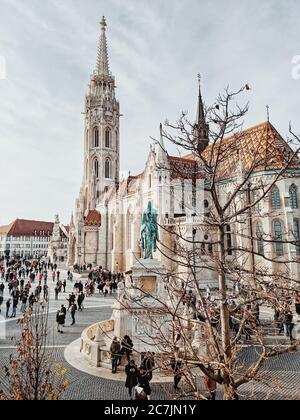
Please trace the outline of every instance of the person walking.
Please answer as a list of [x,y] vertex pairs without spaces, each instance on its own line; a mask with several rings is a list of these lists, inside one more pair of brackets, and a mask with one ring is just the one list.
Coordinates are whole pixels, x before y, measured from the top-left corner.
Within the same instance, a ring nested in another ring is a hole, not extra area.
[[56,321],[57,323],[57,332],[61,334],[63,334],[62,326],[63,327],[65,323],[65,315],[61,308],[60,310],[57,311]]
[[1,312],[1,307],[3,303],[4,299],[4,294],[5,286],[3,282],[0,285],[0,314]]
[[67,314],[67,310],[65,306],[63,304],[61,307],[61,312],[63,313],[64,317],[63,322],[64,320],[63,324],[63,327],[65,327],[66,318]]
[[65,279],[62,284],[63,288],[63,293],[66,293],[66,289],[67,283],[66,279]]
[[83,305],[84,299],[85,301],[85,296],[83,292],[81,292],[78,297],[77,300],[78,306],[78,310],[80,310],[82,312],[84,308]]
[[141,388],[143,388],[143,390],[147,398],[147,400],[150,400],[152,391],[151,389],[149,380],[148,375],[146,370],[142,369],[141,368],[138,377],[138,383]]
[[72,320],[71,326],[75,325],[76,321],[75,317],[76,313],[76,312],[78,309],[76,304],[74,303],[73,303],[70,308],[70,312]]
[[292,344],[293,344],[295,340],[294,341],[293,334],[293,330],[295,325],[293,322],[293,314],[289,309],[285,314],[283,323],[285,336],[289,338],[290,338],[291,345]]
[[11,299],[8,299],[6,303],[6,318],[9,318],[9,313],[11,305]]
[[144,356],[141,363],[141,369],[145,371],[147,375],[150,384],[153,378],[153,372],[155,365],[155,363],[153,355],[151,352],[147,352]]
[[58,301],[59,297],[59,288],[60,287],[56,286],[54,292],[55,290],[55,300]]
[[117,373],[118,362],[120,357],[120,353],[121,347],[119,340],[118,341],[117,337],[114,337],[110,349],[112,364],[112,373],[115,374]]
[[128,364],[125,369],[126,377],[126,381],[125,386],[128,390],[129,394],[131,400],[133,400],[133,390],[138,384],[138,379],[139,373],[138,369],[134,360],[131,360]]
[[21,313],[25,313],[27,306],[28,298],[26,294],[24,294],[22,298]]
[[174,384],[173,386],[175,391],[176,391],[180,390],[179,385],[180,382],[182,378],[182,372],[181,374],[182,365],[182,361],[179,357],[179,349],[177,348],[176,347],[174,356],[171,360],[171,366],[174,376]]

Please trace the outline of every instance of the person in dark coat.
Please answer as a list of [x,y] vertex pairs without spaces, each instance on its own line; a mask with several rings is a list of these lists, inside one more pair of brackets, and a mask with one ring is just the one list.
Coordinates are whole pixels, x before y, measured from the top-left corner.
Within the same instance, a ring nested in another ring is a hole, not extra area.
[[152,392],[149,381],[147,371],[143,369],[140,369],[140,372],[138,378],[138,382],[140,387],[143,388],[144,392],[147,397],[148,400],[150,400],[151,394]]
[[83,311],[83,303],[85,299],[85,296],[83,292],[80,292],[80,293],[77,299],[78,307],[80,311]]
[[171,367],[173,371],[174,377],[174,390],[176,391],[180,390],[179,385],[180,382],[182,378],[182,361],[179,357],[179,350],[180,349],[176,348],[174,356],[171,360]]
[[76,312],[78,309],[76,304],[74,303],[73,303],[70,308],[70,310],[69,308],[72,320],[71,326],[72,326],[76,323],[75,316]]
[[132,352],[133,347],[133,343],[131,339],[127,334],[123,339],[121,345],[121,350],[120,354],[122,355],[126,355],[127,360],[129,363]]
[[65,322],[65,315],[63,311],[62,310],[58,310],[56,317],[57,327],[57,332],[61,334],[63,334],[62,327],[64,326]]
[[144,356],[141,363],[141,370],[142,368],[145,372],[146,371],[149,382],[153,379],[153,370],[155,366],[154,358],[152,353],[151,352],[147,352]]
[[133,360],[129,362],[125,369],[126,376],[126,380],[125,387],[128,389],[131,400],[133,399],[132,390],[136,387],[138,383],[139,371],[136,365],[134,360]]
[[118,361],[119,361],[121,346],[119,340],[115,336],[111,345],[110,350],[112,362],[112,373],[115,374],[117,373]]

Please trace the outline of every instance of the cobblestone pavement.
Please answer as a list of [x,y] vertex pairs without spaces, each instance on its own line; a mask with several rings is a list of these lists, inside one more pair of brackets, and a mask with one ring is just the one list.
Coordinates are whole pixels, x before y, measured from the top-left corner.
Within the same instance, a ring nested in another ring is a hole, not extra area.
[[[81,372],[68,364],[64,358],[64,352],[67,345],[79,338],[83,330],[88,326],[96,322],[111,318],[113,299],[96,296],[85,301],[86,310],[82,313],[77,313],[77,324],[70,328],[69,317],[63,335],[57,334],[55,322],[55,310],[64,302],[67,295],[61,295],[58,302],[51,300],[50,305],[48,351],[54,363],[59,362],[68,369],[67,377],[69,385],[64,397],[69,400],[128,400],[128,395],[124,383],[102,379]],[[294,352],[271,359],[266,364],[261,374],[260,383],[252,385],[245,385],[240,389],[241,397],[249,399],[292,399],[300,396],[300,352]],[[5,334],[0,335],[0,387],[6,389],[6,383],[3,367],[8,364],[9,357],[14,351],[15,342],[19,335],[20,328],[16,320],[5,320],[1,319],[0,324],[2,332],[5,325]],[[172,394],[172,385],[153,385],[152,400],[158,400],[169,399]],[[241,356],[241,364],[248,365],[256,359],[257,350],[254,346],[243,349]],[[69,285],[67,292],[71,291],[73,285]],[[203,383],[198,383],[201,390]],[[222,398],[220,391],[217,398]]]

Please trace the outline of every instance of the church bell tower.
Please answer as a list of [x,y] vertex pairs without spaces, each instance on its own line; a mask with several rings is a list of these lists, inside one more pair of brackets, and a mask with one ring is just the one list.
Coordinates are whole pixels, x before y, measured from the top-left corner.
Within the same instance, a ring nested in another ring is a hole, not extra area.
[[87,212],[96,208],[97,204],[109,189],[117,186],[119,182],[120,160],[120,150],[119,133],[120,111],[119,103],[116,99],[115,94],[115,79],[110,71],[109,64],[106,31],[107,25],[104,16],[100,23],[100,34],[97,57],[96,66],[90,80],[89,91],[86,97],[85,110],[85,129],[84,152],[84,180],[83,184],[84,204],[84,211]]

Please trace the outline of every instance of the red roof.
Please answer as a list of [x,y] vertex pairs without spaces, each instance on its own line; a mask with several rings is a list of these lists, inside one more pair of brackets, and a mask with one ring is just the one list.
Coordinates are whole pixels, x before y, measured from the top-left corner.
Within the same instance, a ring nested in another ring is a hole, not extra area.
[[171,175],[171,179],[192,179],[196,177],[196,179],[201,179],[202,175],[198,169],[198,165],[196,161],[193,157],[189,158],[183,157],[184,158],[179,157],[169,156],[170,169]]
[[85,220],[85,225],[88,226],[95,226],[100,227],[101,225],[101,214],[96,210],[91,210]]
[[9,236],[43,236],[51,236],[52,235],[54,223],[48,222],[36,221],[17,219],[14,222],[7,226],[0,227],[0,233]]

